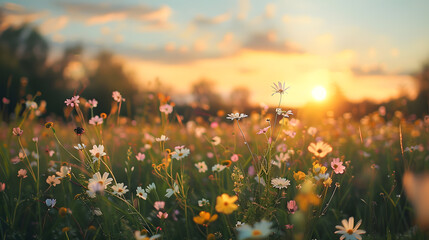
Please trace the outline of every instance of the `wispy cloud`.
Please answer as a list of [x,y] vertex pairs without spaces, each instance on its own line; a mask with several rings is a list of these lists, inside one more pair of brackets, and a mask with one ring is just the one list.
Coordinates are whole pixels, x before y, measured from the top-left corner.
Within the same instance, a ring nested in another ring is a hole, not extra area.
[[148,24],[151,27],[159,26],[165,28],[165,26],[169,25],[169,19],[172,13],[172,9],[168,6],[164,5],[159,7],[153,7],[145,5],[117,5],[101,3],[100,4],[92,3],[68,3],[62,2],[58,4],[66,10],[70,15],[83,18],[87,25],[91,25],[102,24],[117,21],[122,21],[130,19]]
[[287,24],[294,25],[317,25],[321,23],[322,21],[321,19],[317,19],[310,16],[300,15],[294,15],[296,16],[290,15],[286,15],[284,16],[283,17],[283,22]]
[[273,18],[275,16],[276,10],[276,6],[274,4],[270,3],[271,4],[267,4],[265,8],[265,16],[268,18]]
[[222,51],[232,51],[236,49],[237,49],[238,45],[238,42],[237,44],[234,34],[231,32],[225,33],[222,39],[217,45],[219,50]]
[[238,9],[237,18],[241,20],[242,20],[246,19],[250,10],[251,4],[250,5],[250,0],[238,0]]
[[279,40],[275,31],[270,31],[263,33],[257,33],[250,36],[244,46],[244,48],[261,51],[267,51],[283,53],[303,53],[303,50],[295,43],[289,41],[283,40]]
[[350,68],[351,72],[356,76],[369,76],[382,75],[386,75],[393,74],[387,72],[384,65],[378,64],[374,65],[365,65],[361,66],[355,65]]
[[227,21],[231,18],[231,14],[229,13],[223,13],[225,14],[221,14],[214,17],[208,17],[201,15],[196,16],[193,21],[195,24],[200,25],[213,25],[222,23]]
[[12,3],[4,3],[0,8],[0,15],[1,19],[0,26],[0,31],[4,30],[11,26],[19,26],[26,23],[30,23],[38,20],[42,18],[47,15],[47,11],[41,12],[32,11],[27,9],[23,6],[18,4]]
[[66,27],[69,21],[69,18],[66,16],[61,16],[57,17],[51,18],[43,22],[39,27],[39,28],[41,32],[42,33],[47,35],[48,34],[54,33]]

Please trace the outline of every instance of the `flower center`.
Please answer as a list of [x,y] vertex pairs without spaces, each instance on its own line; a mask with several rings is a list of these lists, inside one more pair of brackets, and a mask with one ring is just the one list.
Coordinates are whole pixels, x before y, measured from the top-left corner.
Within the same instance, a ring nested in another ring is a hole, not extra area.
[[336,164],[334,164],[334,168],[338,168],[338,165]]
[[261,231],[256,229],[257,230],[253,230],[252,232],[252,236],[259,236],[263,233]]
[[354,231],[353,230],[353,229],[349,229],[348,228],[347,233],[351,235],[351,233],[352,235]]
[[323,152],[322,149],[318,149],[317,151],[318,153],[322,153]]
[[224,205],[227,206],[228,206],[228,202],[224,202]]
[[118,189],[118,192],[122,192],[123,190],[122,189]]

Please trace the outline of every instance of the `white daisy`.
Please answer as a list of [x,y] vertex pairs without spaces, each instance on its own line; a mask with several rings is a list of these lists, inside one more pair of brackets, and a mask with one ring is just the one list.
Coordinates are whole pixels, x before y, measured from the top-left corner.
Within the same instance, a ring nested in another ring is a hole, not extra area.
[[166,193],[165,196],[169,198],[175,193],[179,193],[179,188],[177,184],[175,182],[172,190],[171,188],[166,189]]
[[216,164],[212,167],[212,171],[215,172],[220,172],[226,168],[226,166],[220,164]]
[[253,227],[248,224],[242,224],[238,227],[236,229],[238,232],[238,238],[239,240],[246,239],[263,239],[268,237],[272,232],[271,227],[272,227],[272,223],[265,220],[262,220],[262,221],[255,223]]
[[275,83],[274,82],[272,88],[274,89],[274,93],[271,95],[275,95],[276,93],[280,93],[278,94],[282,95],[287,92],[285,91],[291,87],[286,87],[285,83],[278,82],[278,85]]
[[112,190],[114,191],[113,193],[119,196],[121,196],[128,192],[127,186],[124,186],[124,183],[117,183],[116,185],[112,186]]
[[290,181],[285,178],[282,178],[278,177],[280,178],[275,178],[271,180],[271,184],[274,185],[272,186],[279,189],[286,188],[290,185]]
[[242,114],[238,113],[231,113],[226,115],[229,115],[225,118],[231,120],[236,120],[234,119],[240,120],[240,119],[248,117],[248,115],[241,113]]
[[350,217],[348,221],[345,219],[342,220],[343,227],[338,225],[336,227],[338,230],[333,233],[338,234],[343,234],[341,235],[340,240],[346,239],[347,240],[356,240],[356,239],[360,240],[363,238],[359,235],[367,233],[365,232],[367,231],[358,229],[362,222],[362,220],[359,220],[356,225],[355,227],[354,225],[354,217]]
[[164,135],[160,135],[162,136],[159,138],[154,139],[158,142],[162,142],[163,141],[164,142],[170,139]]
[[174,153],[172,154],[172,158],[177,159],[175,160],[180,160],[184,158],[190,154],[190,150],[187,148],[183,148],[179,149],[176,149]]
[[147,194],[144,189],[143,189],[139,186],[138,188],[137,186],[136,192],[138,197],[144,200],[148,199],[147,198]]
[[195,166],[201,174],[202,173],[203,173],[207,171],[208,169],[208,168],[205,162],[203,161],[204,162],[199,162],[195,164]]
[[146,192],[149,193],[153,190],[157,189],[156,188],[156,187],[155,183],[153,183],[149,184],[146,188]]

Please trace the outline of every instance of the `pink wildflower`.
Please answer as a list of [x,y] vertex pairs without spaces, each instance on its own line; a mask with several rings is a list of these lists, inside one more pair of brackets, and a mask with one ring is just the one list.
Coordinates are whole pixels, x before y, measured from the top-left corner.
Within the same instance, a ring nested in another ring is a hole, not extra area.
[[23,134],[23,130],[18,127],[17,128],[13,128],[13,133],[12,131],[13,135],[17,136],[21,136]]
[[156,201],[154,204],[154,208],[157,210],[164,209],[165,205],[165,202],[163,201]]
[[298,207],[295,200],[292,200],[287,203],[287,207],[290,213],[293,214],[297,211]]
[[231,159],[232,162],[236,162],[240,159],[239,158],[238,154],[233,154],[230,159]]
[[97,114],[94,118],[93,116],[89,121],[89,124],[94,125],[101,125],[103,122],[103,118],[100,118]]
[[21,178],[26,178],[27,177],[26,173],[27,175],[27,170],[23,169],[21,169],[18,171],[18,175],[17,176]]
[[87,105],[88,106],[91,108],[93,108],[97,107],[98,103],[99,102],[95,99],[91,99],[93,100],[88,100]]
[[53,176],[48,176],[47,180],[46,181],[49,185],[53,185],[55,187],[56,185],[61,183],[59,179],[60,178],[56,178],[55,175],[51,175]]
[[78,96],[74,96],[70,99],[66,99],[65,103],[66,105],[67,106],[76,107],[74,106],[78,107],[79,102],[80,104],[79,97],[81,96],[76,95]]
[[253,165],[251,165],[248,169],[248,173],[250,176],[254,176],[256,173],[256,171]]
[[166,219],[168,217],[168,213],[162,213],[160,210],[157,215],[158,218],[162,219]]
[[21,158],[20,158],[17,156],[13,158],[12,157],[11,162],[12,164],[16,164],[20,162],[21,162]]
[[139,152],[136,156],[136,159],[139,161],[143,161],[145,158],[145,154],[143,154]]
[[343,167],[343,162],[341,162],[339,158],[334,158],[332,162],[331,161],[331,166],[336,174],[343,174],[346,167],[344,165]]
[[112,96],[114,100],[115,101],[119,103],[119,102],[124,101],[125,101],[125,98],[122,98],[121,94],[117,91],[114,91],[112,94]]
[[159,108],[160,112],[162,112],[166,114],[168,114],[172,113],[173,109],[173,107],[172,106],[168,104],[163,104],[165,105],[161,105]]
[[264,128],[259,130],[256,134],[260,135],[261,134],[265,134],[268,130],[270,127],[269,125],[268,127],[266,127]]
[[292,224],[289,224],[285,225],[286,229],[293,229],[294,225]]
[[5,183],[1,183],[0,181],[0,192],[4,191],[5,189]]

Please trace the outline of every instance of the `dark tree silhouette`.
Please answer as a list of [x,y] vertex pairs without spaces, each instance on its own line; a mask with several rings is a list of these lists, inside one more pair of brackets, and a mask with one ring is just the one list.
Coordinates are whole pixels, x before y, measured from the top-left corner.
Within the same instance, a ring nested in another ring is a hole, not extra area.
[[[106,103],[112,102],[112,91],[119,91],[126,100],[125,105],[128,109],[132,110],[132,104],[134,96],[136,95],[138,91],[135,83],[131,76],[125,72],[124,67],[122,62],[116,59],[112,53],[107,51],[101,51],[96,58],[98,66],[95,71],[90,77],[90,83],[88,87],[85,91],[85,96],[91,99],[94,98],[103,103],[99,105],[98,111],[109,113],[110,109],[110,105]],[[133,114],[132,112],[128,112],[128,114]]]
[[216,115],[217,111],[224,108],[224,104],[220,95],[214,91],[214,85],[215,86],[214,82],[207,79],[202,78],[193,84],[192,89],[192,94],[195,102],[197,106],[212,115]]
[[45,86],[50,84],[44,76],[46,69],[45,64],[48,54],[48,44],[45,39],[41,36],[37,29],[28,25],[23,25],[19,27],[9,27],[0,33],[0,98],[6,97],[11,100],[6,112],[11,112],[19,101],[24,98],[26,93],[30,93],[34,94],[37,90],[43,91]]
[[251,96],[249,89],[245,87],[241,86],[243,87],[237,87],[232,90],[230,96],[230,105],[232,105],[232,108],[237,109],[235,110],[243,111],[248,108],[249,108],[250,102],[249,104],[250,94]]
[[422,116],[428,114],[429,110],[429,60],[422,65],[421,69],[418,73],[414,74],[414,79],[416,80],[418,88],[418,93],[416,99],[412,102],[410,107],[412,112],[417,114],[418,116]]

